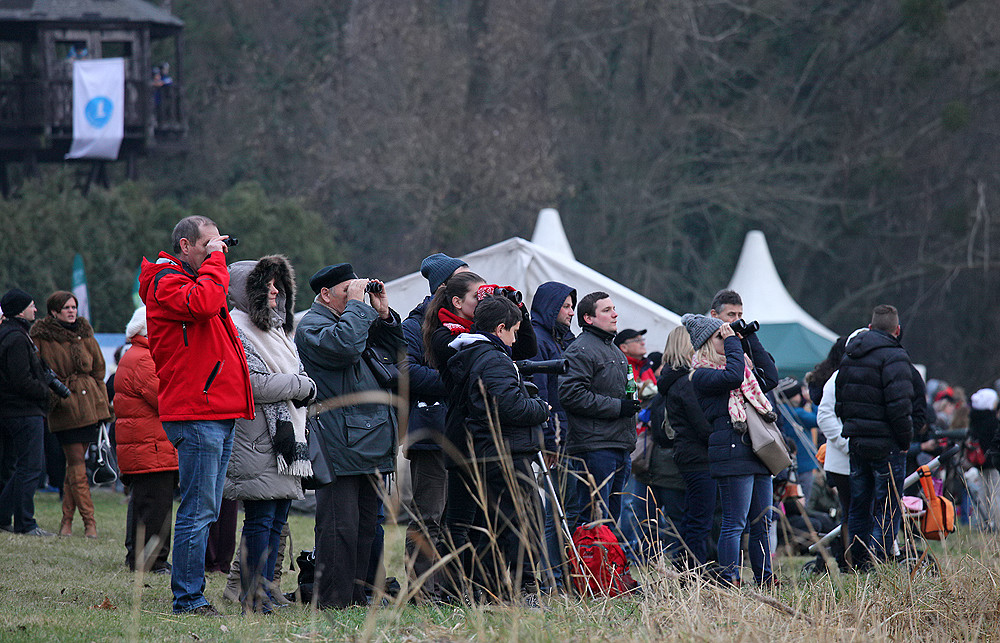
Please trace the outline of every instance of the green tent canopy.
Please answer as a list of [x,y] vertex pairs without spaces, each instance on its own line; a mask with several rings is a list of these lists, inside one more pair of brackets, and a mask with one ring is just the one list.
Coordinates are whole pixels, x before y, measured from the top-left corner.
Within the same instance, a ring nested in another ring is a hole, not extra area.
[[780,375],[793,377],[800,379],[818,363],[825,359],[833,342],[808,329],[796,322],[761,324],[758,336],[764,346],[773,356]]

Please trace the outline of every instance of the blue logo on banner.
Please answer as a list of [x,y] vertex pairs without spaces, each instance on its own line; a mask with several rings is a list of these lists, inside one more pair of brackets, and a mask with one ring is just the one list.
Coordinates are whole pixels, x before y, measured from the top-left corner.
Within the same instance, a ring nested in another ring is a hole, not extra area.
[[99,129],[104,127],[110,119],[113,111],[113,104],[111,100],[104,96],[99,96],[90,100],[85,107],[85,117],[92,127]]

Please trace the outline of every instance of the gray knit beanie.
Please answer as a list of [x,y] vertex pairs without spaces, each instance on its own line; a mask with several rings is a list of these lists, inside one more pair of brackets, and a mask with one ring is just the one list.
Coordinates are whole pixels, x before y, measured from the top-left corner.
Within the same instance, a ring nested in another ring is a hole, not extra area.
[[468,265],[464,260],[453,258],[442,253],[435,253],[425,258],[421,263],[420,273],[428,280],[431,294],[434,294],[441,285],[459,268]]
[[693,314],[689,313],[682,316],[681,321],[689,333],[694,351],[700,349],[724,323],[721,319],[699,314]]

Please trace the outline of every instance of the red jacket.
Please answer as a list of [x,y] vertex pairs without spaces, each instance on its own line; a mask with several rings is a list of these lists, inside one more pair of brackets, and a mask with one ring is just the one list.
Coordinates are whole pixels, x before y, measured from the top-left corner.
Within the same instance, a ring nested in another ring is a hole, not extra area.
[[115,430],[119,468],[123,474],[140,474],[178,470],[178,458],[176,449],[168,439],[162,427],[158,414],[158,382],[152,357],[149,350],[147,338],[137,334],[130,341],[132,346],[123,356],[116,371],[114,405],[116,417]]
[[147,328],[149,344],[160,382],[158,404],[161,421],[218,420],[254,417],[253,401],[246,358],[236,330],[229,316],[226,299],[229,279],[224,253],[216,251],[207,257],[197,273],[167,253],[161,252],[156,264],[143,260],[140,275],[140,296],[147,306]]

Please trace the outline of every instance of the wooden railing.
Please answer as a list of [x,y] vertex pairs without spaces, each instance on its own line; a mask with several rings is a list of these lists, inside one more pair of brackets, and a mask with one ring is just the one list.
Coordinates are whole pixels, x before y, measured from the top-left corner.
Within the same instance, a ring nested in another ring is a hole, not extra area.
[[[11,131],[23,130],[28,131],[48,128],[54,134],[72,131],[72,80],[41,81],[37,80],[0,80],[0,129]],[[126,136],[144,136],[150,125],[155,134],[158,130],[174,133],[184,130],[184,122],[179,87],[171,85],[155,89],[146,81],[127,80],[125,86],[125,124]]]

